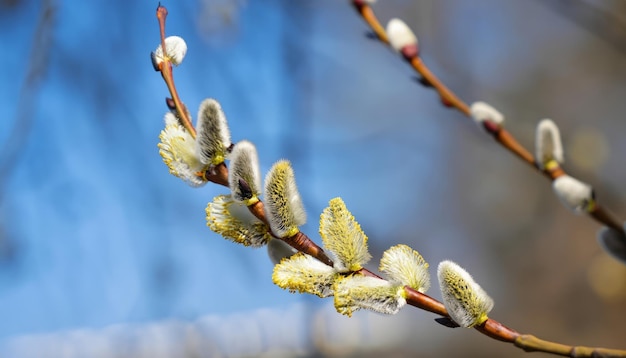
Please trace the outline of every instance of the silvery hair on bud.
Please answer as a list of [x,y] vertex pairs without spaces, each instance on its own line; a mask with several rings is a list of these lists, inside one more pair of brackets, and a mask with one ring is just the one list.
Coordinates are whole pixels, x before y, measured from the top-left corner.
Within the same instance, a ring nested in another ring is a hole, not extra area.
[[479,101],[472,104],[470,108],[470,112],[471,116],[478,125],[482,127],[484,122],[488,120],[497,124],[501,126],[504,122],[504,118],[503,114],[490,105],[484,102]]
[[297,233],[298,227],[306,222],[306,214],[296,184],[293,170],[289,161],[285,160],[280,160],[272,166],[265,178],[265,183],[264,194],[265,204],[264,209],[271,229],[273,233],[280,237],[285,237]]
[[[187,50],[187,46],[185,42],[181,37],[177,36],[170,36],[165,38],[166,54],[170,61],[175,65],[179,65],[183,60],[186,54]],[[160,64],[163,60],[164,56],[162,47],[160,44],[154,52],[153,62],[156,62],[156,65]]]
[[406,23],[399,19],[394,18],[388,22],[386,29],[387,35],[392,48],[399,53],[406,46],[413,45],[417,45],[418,41],[417,38],[413,32],[406,24]]
[[[233,197],[237,201],[243,201],[251,198],[260,196],[261,190],[261,180],[258,156],[256,148],[251,142],[243,140],[235,144],[230,156],[230,167],[229,184]],[[239,180],[243,180],[248,187],[242,189],[242,184]]]
[[471,275],[457,264],[451,261],[446,260],[441,262],[438,267],[437,275],[442,294],[443,303],[452,319],[458,324],[463,327],[471,327],[484,321],[495,303],[474,279]]
[[568,175],[563,175],[553,181],[553,190],[562,203],[571,210],[576,213],[581,213],[585,211],[587,207],[594,199],[594,194],[591,186],[576,179]]
[[536,161],[540,168],[543,169],[546,163],[552,160],[554,160],[561,164],[563,163],[563,149],[562,147],[559,129],[553,121],[549,119],[544,119],[538,123],[536,131]]
[[221,156],[225,158],[227,150],[231,145],[231,137],[226,118],[220,105],[216,100],[208,98],[201,103],[198,115],[197,124],[196,152],[199,159],[204,165],[220,164],[213,162]]

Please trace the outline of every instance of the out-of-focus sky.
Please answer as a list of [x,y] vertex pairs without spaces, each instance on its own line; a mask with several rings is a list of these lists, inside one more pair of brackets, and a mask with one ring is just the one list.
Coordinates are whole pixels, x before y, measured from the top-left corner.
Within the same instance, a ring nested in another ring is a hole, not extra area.
[[[351,320],[334,313],[332,301],[288,293],[271,284],[272,266],[264,249],[248,249],[228,242],[206,228],[203,210],[211,199],[227,190],[212,184],[195,190],[169,174],[156,149],[165,111],[166,87],[148,57],[160,42],[154,2],[31,0],[4,0],[0,2],[1,81],[0,162],[0,338],[15,356],[200,356],[280,354],[286,355],[417,354],[439,356],[474,352],[513,355],[523,353],[470,331],[450,330],[433,323],[432,315],[406,307],[396,318],[358,312]],[[246,139],[256,143],[264,173],[279,158],[291,159],[309,219],[303,230],[316,239],[319,215],[330,199],[340,195],[370,238],[373,270],[384,249],[401,242],[416,248],[434,268],[440,260],[451,259],[466,267],[497,302],[492,316],[515,329],[570,344],[622,347],[626,294],[626,270],[601,251],[594,236],[599,226],[587,218],[574,216],[559,204],[546,180],[500,148],[465,117],[441,106],[433,92],[417,84],[409,67],[390,50],[366,37],[368,30],[346,0],[189,0],[168,2],[167,34],[182,36],[188,44],[187,57],[174,73],[178,91],[194,116],[199,103],[208,96],[221,101],[235,141]],[[507,115],[507,128],[531,149],[535,125],[542,118],[554,118],[564,139],[567,171],[596,186],[600,201],[621,218],[626,217],[625,160],[626,6],[620,1],[385,0],[374,6],[382,21],[401,16],[416,31],[425,63],[466,101],[485,100]],[[434,284],[430,294],[440,297]]]

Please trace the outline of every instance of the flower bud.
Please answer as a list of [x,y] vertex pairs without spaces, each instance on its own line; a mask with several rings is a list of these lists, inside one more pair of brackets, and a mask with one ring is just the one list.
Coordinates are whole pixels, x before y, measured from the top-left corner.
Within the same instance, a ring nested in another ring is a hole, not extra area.
[[355,275],[348,276],[338,276],[334,285],[334,302],[337,312],[349,316],[356,310],[367,309],[377,312],[387,314],[396,314],[406,304],[405,291],[403,286],[395,285],[385,280],[369,276]]
[[487,294],[473,279],[470,274],[455,263],[451,261],[442,261],[438,267],[438,278],[442,294],[443,302],[452,320],[463,327],[469,328],[483,323],[488,319],[487,315],[493,307],[493,301]]
[[327,297],[333,295],[332,286],[338,274],[333,268],[304,253],[298,253],[288,258],[284,259],[278,264],[274,268],[272,280],[275,284],[284,289],[288,289],[291,292],[297,292],[314,294],[320,297]]
[[265,212],[271,228],[272,232],[279,237],[283,238],[293,236],[299,232],[299,226],[306,222],[306,215],[296,184],[293,170],[289,161],[285,160],[280,160],[272,166],[265,179],[265,188],[264,192],[265,204]]
[[568,175],[564,175],[557,178],[553,181],[553,190],[557,196],[564,205],[575,213],[580,214],[586,211],[590,211],[595,203],[593,190],[591,186],[576,179]]
[[165,129],[162,130],[159,136],[160,142],[158,145],[159,153],[168,167],[171,174],[180,178],[191,186],[198,187],[206,184],[206,180],[196,174],[203,171],[204,166],[200,161],[196,155],[195,148],[195,140],[191,135],[179,122],[173,113],[169,112],[165,116]]
[[429,266],[418,252],[406,245],[396,245],[385,251],[381,260],[379,268],[386,276],[390,281],[399,283],[404,286],[408,286],[422,293],[426,292],[430,286],[430,279],[428,271]]
[[536,156],[536,160],[539,168],[543,170],[547,166],[562,164],[563,162],[563,150],[559,130],[555,123],[549,119],[543,119],[537,126],[535,142]]
[[206,99],[201,104],[199,110],[196,129],[197,133],[196,142],[196,149],[197,155],[201,162],[206,165],[217,165],[221,163],[226,159],[227,153],[231,145],[230,133],[225,116],[219,103],[213,99]]
[[411,46],[415,47],[415,55],[417,55],[417,51],[418,39],[410,28],[401,19],[394,18],[388,22],[386,29],[387,34],[391,47],[396,51],[402,53],[407,46]]
[[368,251],[367,242],[367,237],[363,232],[358,223],[347,209],[341,198],[335,198],[330,201],[329,206],[322,212],[320,220],[320,234],[325,247],[334,254],[336,258],[334,266],[338,272],[347,272],[359,270],[371,257]]
[[[187,46],[185,42],[181,37],[177,36],[170,36],[165,38],[166,54],[167,59],[174,65],[179,65],[183,60],[186,54],[187,50]],[[161,43],[154,52],[154,54],[152,57],[153,65],[157,68],[165,59]]]
[[230,161],[229,186],[234,199],[238,201],[243,202],[247,205],[251,205],[258,201],[258,198],[261,194],[261,181],[258,156],[255,145],[250,142],[244,140],[237,143],[234,147],[229,157]]
[[259,247],[265,245],[271,238],[267,230],[267,226],[251,214],[247,207],[234,201],[231,195],[221,195],[214,198],[213,202],[208,204],[206,210],[206,217],[207,225],[213,231],[221,235],[227,239],[245,246]]
[[471,116],[478,125],[482,128],[484,128],[486,120],[492,122],[500,127],[504,124],[504,116],[492,106],[484,102],[479,101],[472,104],[470,108],[470,112]]

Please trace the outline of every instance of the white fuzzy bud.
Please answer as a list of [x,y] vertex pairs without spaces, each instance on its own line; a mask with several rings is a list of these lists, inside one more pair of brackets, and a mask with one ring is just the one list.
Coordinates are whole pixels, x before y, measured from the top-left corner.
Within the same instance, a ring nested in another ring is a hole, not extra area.
[[232,143],[226,118],[219,103],[213,99],[206,99],[201,103],[199,111],[196,128],[197,133],[196,140],[196,154],[202,163],[208,165],[217,165],[223,162],[226,158],[228,150]]
[[[183,60],[186,54],[187,50],[187,46],[185,42],[181,37],[175,36],[170,36],[165,39],[166,53],[167,58],[175,65],[179,65]],[[153,59],[156,61],[156,65],[158,65],[164,61],[164,57],[163,52],[162,45],[159,45],[155,51]]]
[[553,190],[562,203],[569,209],[578,214],[588,211],[594,203],[594,194],[591,186],[576,179],[568,175],[563,175],[553,181]]
[[229,157],[230,161],[229,186],[234,199],[241,202],[245,202],[247,206],[253,204],[259,200],[257,199],[261,194],[261,180],[258,156],[255,145],[250,142],[244,140],[237,143],[234,147]]
[[535,145],[536,153],[536,160],[540,169],[544,169],[546,165],[552,161],[556,161],[558,164],[562,164],[564,160],[563,155],[563,148],[561,142],[559,129],[553,121],[549,119],[543,119],[538,125],[536,131]]
[[608,253],[616,259],[626,264],[626,236],[623,231],[619,231],[608,227],[603,227],[598,231],[597,238],[602,248]]
[[442,294],[443,303],[451,319],[461,326],[467,328],[481,324],[488,319],[487,315],[493,307],[493,301],[487,294],[473,279],[469,273],[452,261],[442,261],[438,267],[438,279]]
[[479,101],[472,104],[470,108],[470,112],[471,116],[478,125],[482,128],[485,121],[490,121],[498,125],[498,126],[502,126],[504,122],[504,116],[500,112],[490,105],[484,102]]
[[386,29],[387,35],[392,48],[396,51],[401,52],[404,47],[411,45],[417,45],[418,41],[417,38],[411,29],[400,19],[394,18],[388,22]]

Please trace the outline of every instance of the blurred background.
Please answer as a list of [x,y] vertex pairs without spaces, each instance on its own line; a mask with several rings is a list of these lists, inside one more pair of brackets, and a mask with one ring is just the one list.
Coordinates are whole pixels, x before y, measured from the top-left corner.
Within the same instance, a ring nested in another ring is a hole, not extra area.
[[[435,315],[408,307],[393,318],[362,311],[349,318],[336,314],[330,299],[291,294],[271,284],[272,266],[264,249],[249,249],[228,242],[206,228],[203,208],[226,189],[212,184],[195,190],[169,174],[156,149],[168,93],[159,73],[153,71],[148,54],[160,43],[154,1],[0,0],[1,79],[0,164],[0,357],[211,357],[490,356],[525,357],[522,351],[469,330],[445,328],[434,322]],[[219,99],[229,120],[234,141],[249,139],[257,145],[263,172],[281,157],[292,161],[309,218],[303,230],[316,240],[319,215],[330,199],[340,195],[368,235],[375,270],[383,250],[402,242],[418,250],[431,265],[433,285],[429,294],[440,299],[434,271],[439,261],[450,259],[465,267],[496,301],[491,317],[521,332],[564,343],[625,349],[626,269],[602,251],[595,238],[599,224],[569,212],[554,198],[549,182],[495,144],[467,118],[441,106],[434,92],[419,85],[412,70],[392,51],[367,37],[368,28],[346,0],[186,0],[163,2],[169,11],[166,34],[183,36],[189,48],[185,62],[173,72],[179,93],[194,115],[204,97]],[[487,100],[507,116],[507,128],[531,149],[536,122],[551,117],[561,128],[568,172],[595,186],[600,201],[621,219],[626,218],[626,121],[626,3],[618,0],[473,0],[385,0],[374,6],[382,22],[401,16],[417,33],[425,63],[465,101]]]

